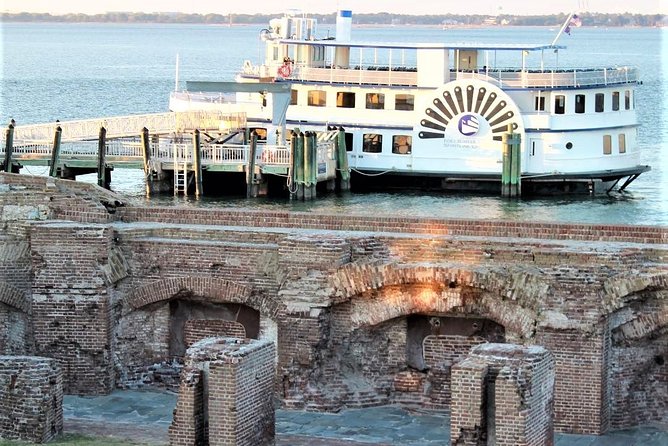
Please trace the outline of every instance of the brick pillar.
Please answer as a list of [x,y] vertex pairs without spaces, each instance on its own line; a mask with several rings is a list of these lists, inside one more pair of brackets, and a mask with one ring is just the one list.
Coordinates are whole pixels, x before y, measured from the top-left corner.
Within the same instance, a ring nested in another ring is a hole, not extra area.
[[66,223],[61,222],[57,224],[35,224],[31,229],[31,256],[34,275],[32,290],[36,353],[58,359],[62,364],[65,394],[97,394],[111,392],[114,383],[110,347],[111,343],[110,314],[107,291],[108,271],[104,270],[109,258],[112,231],[105,225]]
[[11,439],[20,439],[36,443],[42,443],[47,442],[62,432],[63,426],[62,402],[63,398],[63,383],[61,370],[57,360],[48,358],[21,356],[0,356],[0,438]]
[[553,352],[556,363],[555,404],[555,431],[564,433],[601,435],[607,431],[609,423],[609,396],[606,370],[610,347],[609,336],[603,333],[582,333],[574,331],[562,331],[550,329],[544,329],[536,335],[536,342]]
[[451,413],[451,446],[476,446],[486,444],[484,434],[486,430],[485,397],[485,383],[488,371],[487,366],[483,360],[476,358],[468,358],[453,366],[451,370],[451,392],[452,396]]
[[202,370],[190,367],[185,367],[181,373],[181,380],[179,388],[177,404],[174,410],[173,421],[169,428],[170,445],[175,446],[182,446],[203,445],[208,443],[205,430],[204,394],[203,387],[203,377]]
[[[272,342],[265,340],[222,338],[208,338],[194,344],[187,350],[186,365],[191,371],[202,370],[203,384],[192,385],[182,381],[173,421],[170,427],[170,445],[208,444],[212,446],[263,446],[273,444],[275,435],[275,419],[273,402],[275,367],[275,348]],[[201,427],[208,424],[208,432],[201,433]],[[193,373],[187,373],[181,376],[186,381]]]

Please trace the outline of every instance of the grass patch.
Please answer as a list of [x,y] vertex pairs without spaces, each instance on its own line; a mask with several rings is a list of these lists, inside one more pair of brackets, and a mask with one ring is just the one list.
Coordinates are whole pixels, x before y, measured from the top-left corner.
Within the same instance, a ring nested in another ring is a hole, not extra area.
[[[143,445],[147,443],[142,443],[122,440],[105,437],[96,437],[79,434],[65,434],[57,437],[53,440],[45,444],[49,446],[57,446],[61,445],[74,446],[130,446]],[[4,440],[0,439],[0,446],[22,446],[34,444],[29,442],[16,440]]]

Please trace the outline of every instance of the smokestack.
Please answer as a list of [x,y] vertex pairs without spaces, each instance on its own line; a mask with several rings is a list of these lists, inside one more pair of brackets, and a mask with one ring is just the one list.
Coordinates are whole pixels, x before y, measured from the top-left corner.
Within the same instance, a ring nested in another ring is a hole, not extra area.
[[337,15],[336,24],[336,33],[335,37],[337,41],[346,42],[351,40],[352,10],[339,10]]

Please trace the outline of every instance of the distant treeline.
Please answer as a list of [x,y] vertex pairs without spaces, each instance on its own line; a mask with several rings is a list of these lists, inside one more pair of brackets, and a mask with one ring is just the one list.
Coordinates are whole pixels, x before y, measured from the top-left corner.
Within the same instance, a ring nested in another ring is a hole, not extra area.
[[[89,22],[122,23],[175,23],[198,24],[264,24],[278,15],[256,14],[232,14],[228,15],[214,14],[156,13],[112,12],[94,15],[78,14],[52,15],[47,13],[22,13],[0,13],[0,21],[9,22]],[[529,16],[503,15],[492,16],[484,15],[458,15],[454,14],[438,15],[412,15],[383,13],[365,14],[361,13],[353,15],[353,22],[357,24],[380,25],[399,25],[403,24],[426,25],[480,25],[545,26],[559,26],[566,20],[566,14],[541,15]],[[666,16],[659,14],[647,15],[626,13],[622,14],[582,13],[581,17],[584,26],[668,26]],[[334,12],[330,14],[309,14],[309,17],[317,18],[319,23],[334,24],[336,16]]]

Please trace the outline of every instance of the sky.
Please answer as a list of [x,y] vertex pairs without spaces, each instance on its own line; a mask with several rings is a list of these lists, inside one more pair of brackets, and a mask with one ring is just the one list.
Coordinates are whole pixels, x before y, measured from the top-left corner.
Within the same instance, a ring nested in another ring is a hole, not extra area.
[[28,0],[0,0],[0,10],[6,12],[47,12],[53,14],[78,13],[92,14],[116,11],[133,12],[161,12],[212,13],[224,14],[233,13],[281,13],[291,8],[312,13],[328,13],[336,11],[339,7],[359,12],[385,12],[409,14],[487,14],[504,13],[516,15],[545,14],[576,11],[605,12],[613,13],[628,12],[647,14],[661,13],[668,14],[668,0],[532,0],[481,0],[473,1],[435,0],[421,0],[410,2],[403,0],[331,0],[248,0],[239,2],[230,0]]

